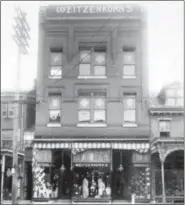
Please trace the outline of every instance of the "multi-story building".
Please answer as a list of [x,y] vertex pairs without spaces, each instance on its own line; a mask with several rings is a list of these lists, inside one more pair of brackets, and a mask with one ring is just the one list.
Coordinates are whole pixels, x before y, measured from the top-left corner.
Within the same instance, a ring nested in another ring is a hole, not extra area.
[[[14,126],[14,121],[19,119],[19,130],[17,146],[18,154],[18,176],[17,174],[18,180],[18,189],[17,193],[18,199],[31,199],[32,190],[29,190],[30,185],[27,191],[27,181],[29,181],[31,176],[32,176],[31,171],[31,167],[27,164],[30,164],[32,160],[32,152],[28,151],[32,148],[30,141],[28,144],[28,139],[25,139],[25,136],[27,136],[28,131],[32,133],[32,137],[33,135],[33,127],[35,123],[35,108],[34,110],[35,104],[35,95],[34,91],[28,92],[20,92],[20,106],[19,115],[17,118],[15,114],[16,92],[2,92],[1,95],[1,200],[11,200],[12,186],[12,177],[13,155],[13,142],[14,138],[13,137],[15,133]],[[30,172],[29,177],[28,174],[29,170]],[[30,184],[33,182],[31,181],[28,183]]]
[[179,202],[184,200],[184,107],[183,86],[179,83],[172,83],[172,84],[165,86],[160,92],[156,98],[151,99],[149,111],[150,119],[150,129],[151,149],[152,183],[152,198],[157,201],[170,202]]
[[148,97],[148,75],[146,41],[146,16],[144,10],[136,5],[62,5],[41,7],[39,15],[39,41],[37,87],[37,100],[41,102],[36,107],[36,122],[33,149],[33,168],[34,180],[33,198],[49,198],[62,199],[67,198],[73,201],[87,201],[91,200],[108,201],[119,199],[130,201],[132,194],[136,194],[136,200],[150,201],[150,170],[149,137],[149,122],[148,113],[145,101]]

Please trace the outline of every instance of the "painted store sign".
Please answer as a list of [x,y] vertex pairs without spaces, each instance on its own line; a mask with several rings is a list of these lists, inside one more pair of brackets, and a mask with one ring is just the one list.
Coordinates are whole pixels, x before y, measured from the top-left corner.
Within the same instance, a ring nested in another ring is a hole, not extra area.
[[87,164],[92,163],[90,164],[95,163],[110,163],[111,155],[110,150],[87,150],[83,152],[79,152],[78,154],[74,155],[73,156],[73,162],[77,163],[81,162],[79,163],[89,163]]

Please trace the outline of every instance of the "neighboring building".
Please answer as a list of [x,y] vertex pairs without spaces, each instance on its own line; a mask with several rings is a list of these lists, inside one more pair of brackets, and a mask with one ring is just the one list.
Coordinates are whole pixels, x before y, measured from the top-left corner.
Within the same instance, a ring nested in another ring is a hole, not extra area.
[[[139,6],[133,5],[79,5],[69,6],[68,5],[41,7],[39,17],[39,40],[37,90],[37,100],[41,102],[36,107],[36,120],[33,156],[34,187],[33,198],[39,198],[69,199],[73,201],[107,201],[119,199],[130,201],[132,194],[136,194],[136,201],[150,201],[150,170],[149,137],[149,119],[145,100],[148,96],[148,75],[146,41],[146,18],[145,13]],[[96,188],[105,185],[106,191],[102,191]],[[87,180],[83,180],[86,175]]]
[[[13,139],[14,131],[15,109],[14,107],[15,103],[15,92],[1,92],[1,165],[2,163],[1,171],[2,193],[1,191],[2,196],[2,200],[11,200],[12,186],[12,175],[13,153]],[[33,91],[29,92],[21,92],[20,95],[21,104],[19,112],[20,114],[19,118],[20,128],[20,134],[18,140],[18,184],[20,181],[20,186],[18,186],[18,198],[25,199],[32,198],[26,195],[23,189],[26,180],[25,175],[28,179],[32,176],[31,172],[29,177],[27,175],[27,165],[30,158],[32,157],[32,153],[30,151],[31,157],[29,155],[27,151],[28,150],[27,145],[27,139],[24,139],[24,132],[27,131],[31,124],[34,125],[34,117],[33,117],[32,121],[26,119],[30,118],[30,113],[34,116],[35,114],[35,110],[33,107],[37,105],[33,104],[27,104],[27,100],[32,100],[33,103],[35,98],[35,93],[32,97],[28,95],[33,94]],[[33,192],[30,190],[30,195]],[[31,181],[28,183],[30,184],[33,182]],[[33,106],[31,109],[30,106]],[[34,133],[33,131],[32,129],[32,133]],[[27,188],[27,183],[26,186]]]
[[183,201],[184,199],[184,94],[184,89],[180,83],[174,83],[164,87],[160,92],[158,96],[151,101],[149,110],[150,120],[150,134],[151,144],[152,176],[152,195],[157,201],[166,200],[173,203]]

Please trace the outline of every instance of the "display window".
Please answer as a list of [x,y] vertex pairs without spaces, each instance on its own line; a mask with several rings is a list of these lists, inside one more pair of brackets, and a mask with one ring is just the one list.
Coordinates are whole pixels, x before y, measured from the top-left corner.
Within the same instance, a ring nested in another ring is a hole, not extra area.
[[83,166],[84,167],[75,167],[74,170],[74,178],[73,193],[73,197],[88,198],[101,198],[110,197],[111,195],[111,184],[110,167],[102,167],[97,165],[97,166],[90,167],[92,166],[87,167]]

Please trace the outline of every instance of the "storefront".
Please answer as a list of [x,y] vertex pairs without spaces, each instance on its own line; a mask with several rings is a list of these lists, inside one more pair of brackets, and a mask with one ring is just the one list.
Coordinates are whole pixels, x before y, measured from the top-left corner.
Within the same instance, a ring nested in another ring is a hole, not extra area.
[[44,199],[72,199],[73,202],[89,202],[93,201],[102,202],[109,202],[112,200],[121,199],[130,201],[132,194],[136,194],[136,200],[141,200],[145,201],[150,199],[150,163],[148,151],[149,147],[149,143],[125,143],[121,142],[117,143],[90,142],[86,143],[77,143],[39,143],[34,145],[33,162],[34,188],[33,199],[41,200]]

